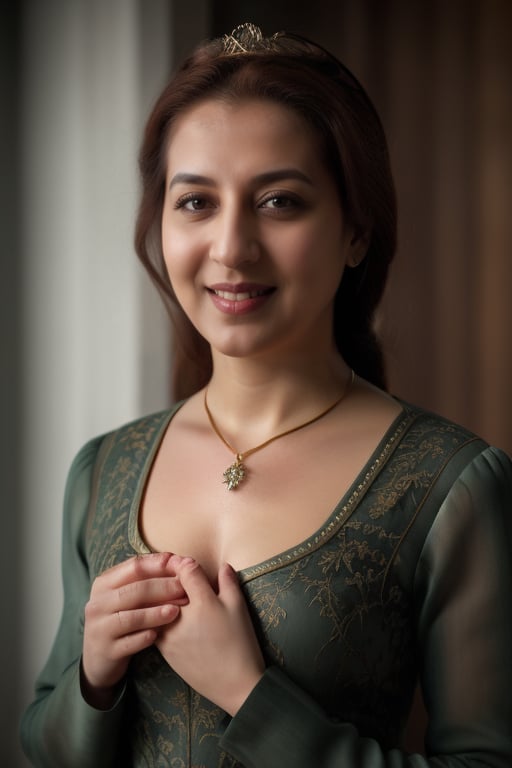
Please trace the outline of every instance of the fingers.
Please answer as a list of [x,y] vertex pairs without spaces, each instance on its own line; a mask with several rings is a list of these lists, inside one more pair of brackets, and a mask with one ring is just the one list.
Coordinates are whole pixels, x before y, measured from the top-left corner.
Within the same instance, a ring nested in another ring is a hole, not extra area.
[[167,602],[172,602],[176,604],[186,604],[188,600],[182,584],[176,577],[162,577],[158,578],[151,578],[127,584],[111,591],[112,610],[127,610],[145,606],[149,607]]
[[164,604],[152,608],[148,608],[133,610],[122,610],[112,615],[117,623],[118,634],[122,636],[135,633],[143,630],[155,628],[166,625],[175,619],[179,613],[179,607],[171,604]]
[[182,558],[181,563],[176,564],[176,573],[191,603],[203,603],[207,601],[219,599],[225,605],[237,610],[241,603],[245,603],[236,571],[227,563],[221,566],[218,573],[218,591],[211,585],[206,574],[198,562],[190,558]]
[[[113,612],[145,607],[171,602],[177,605],[185,605],[188,601],[186,594],[175,574],[175,565],[182,559],[167,553],[162,553],[132,558],[104,572],[95,580],[91,593],[92,603],[99,599],[103,602],[106,610]],[[169,566],[171,559],[174,564]]]
[[183,559],[167,552],[132,558],[106,571],[95,579],[85,610],[83,661],[84,678],[87,682],[89,694],[108,689],[117,684],[124,675],[131,656],[153,644],[164,627],[174,622],[180,612],[180,607],[188,603],[188,597],[175,573]]
[[229,589],[235,587],[239,590],[239,584],[238,575],[231,565],[229,563],[225,563],[220,567],[218,576],[219,582],[219,589],[221,588],[221,584],[225,588]]
[[161,628],[170,624],[176,619],[180,611],[179,606],[168,604],[132,610],[110,612],[105,610],[105,605],[100,601],[89,601],[85,607],[84,644],[83,649],[83,669],[90,688],[105,688],[116,684],[124,676],[130,657],[150,646],[154,643]]
[[237,574],[230,564],[226,563],[221,566],[218,574],[219,596],[225,603],[229,603],[235,605],[239,603],[243,598]]
[[145,607],[134,609],[127,609],[111,610],[101,601],[90,600],[85,607],[85,627],[94,627],[105,635],[107,639],[113,640],[122,636],[163,626],[176,618],[179,613],[180,607],[168,603],[150,607]]
[[190,558],[186,557],[181,559],[181,562],[176,564],[176,574],[190,601],[200,602],[212,597],[215,593],[204,571],[197,561]]
[[[194,689],[229,713],[235,714],[266,668],[237,574],[228,564],[220,567],[217,574],[217,592],[209,583],[205,573],[196,561],[188,559],[177,566],[177,574],[189,597],[189,605],[181,609],[179,621],[171,623],[159,633],[155,642],[157,647],[170,666]],[[226,658],[230,659],[227,668],[223,662]]]
[[146,555],[135,556],[103,572],[100,577],[105,585],[105,588],[115,589],[134,582],[165,575],[176,575],[172,571],[172,566],[168,568],[170,561],[177,557],[169,553],[154,553]]
[[[204,598],[215,594],[214,588],[211,585],[205,572],[197,561],[189,557],[181,557],[173,556],[176,575],[189,598]],[[226,563],[220,567],[218,574],[218,595],[224,592],[233,596],[241,595],[241,592],[237,573],[230,564]]]

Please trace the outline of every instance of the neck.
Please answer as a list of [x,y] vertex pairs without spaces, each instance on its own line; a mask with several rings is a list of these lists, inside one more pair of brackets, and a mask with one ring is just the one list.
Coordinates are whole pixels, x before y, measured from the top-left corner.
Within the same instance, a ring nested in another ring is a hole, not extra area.
[[214,357],[213,375],[208,388],[208,405],[217,424],[227,439],[242,450],[247,446],[266,440],[272,435],[313,417],[334,402],[342,393],[350,377],[350,370],[338,354],[334,354],[327,359],[313,361],[300,358],[295,360],[273,361],[271,365],[265,365],[244,359]]

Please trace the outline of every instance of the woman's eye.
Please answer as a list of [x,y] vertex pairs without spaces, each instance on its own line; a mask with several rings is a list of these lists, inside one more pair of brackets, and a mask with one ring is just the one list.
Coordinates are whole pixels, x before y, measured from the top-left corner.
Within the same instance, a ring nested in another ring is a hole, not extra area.
[[274,215],[290,216],[299,212],[304,206],[300,198],[290,194],[285,194],[271,193],[266,196],[259,204],[260,209]]
[[265,199],[261,205],[264,207],[274,209],[280,209],[292,207],[296,206],[296,202],[289,197],[282,195],[272,195],[274,196]]
[[196,195],[188,195],[178,199],[175,204],[175,209],[183,209],[187,211],[194,212],[200,212],[206,209],[209,205],[208,201],[204,198],[200,196]]

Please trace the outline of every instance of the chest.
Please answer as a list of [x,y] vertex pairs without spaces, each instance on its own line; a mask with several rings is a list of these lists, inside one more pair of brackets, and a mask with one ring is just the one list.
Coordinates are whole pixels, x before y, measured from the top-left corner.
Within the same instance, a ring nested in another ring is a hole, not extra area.
[[228,562],[237,570],[241,570],[293,548],[313,535],[325,522],[350,487],[367,458],[365,446],[350,450],[336,437],[329,438],[324,435],[316,437],[290,436],[285,442],[273,444],[245,459],[245,477],[237,488],[229,491],[223,473],[234,461],[234,456],[215,440],[206,438],[191,445],[186,440],[164,443],[153,465],[138,515],[138,524],[141,537],[151,550],[168,551],[196,558],[213,580],[221,563]]

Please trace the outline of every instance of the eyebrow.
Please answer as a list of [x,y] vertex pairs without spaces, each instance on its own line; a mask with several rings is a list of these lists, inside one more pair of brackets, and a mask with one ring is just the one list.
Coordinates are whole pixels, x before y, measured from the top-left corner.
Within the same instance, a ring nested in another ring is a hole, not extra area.
[[[293,168],[285,168],[266,172],[257,175],[253,180],[256,184],[262,184],[271,183],[288,179],[295,179],[306,183],[312,186],[313,184],[312,180],[300,170]],[[178,184],[184,184],[208,186],[214,187],[216,182],[212,178],[198,174],[182,172],[176,174],[170,181],[169,190]]]

